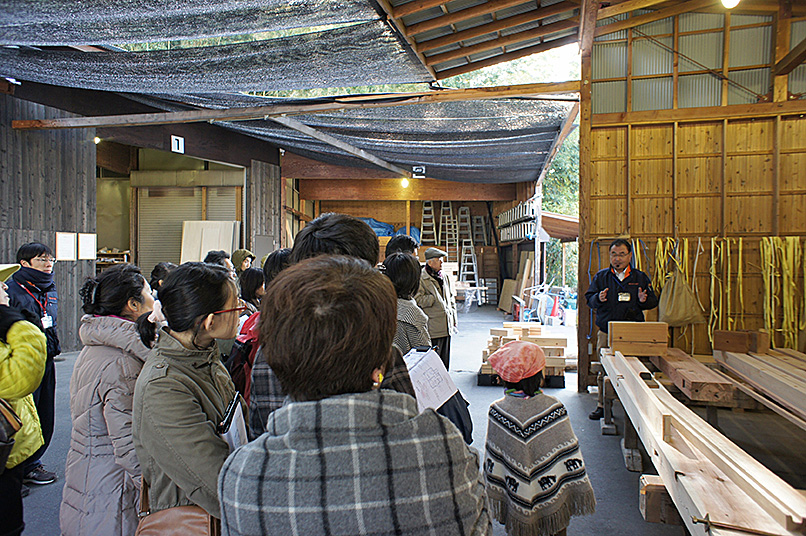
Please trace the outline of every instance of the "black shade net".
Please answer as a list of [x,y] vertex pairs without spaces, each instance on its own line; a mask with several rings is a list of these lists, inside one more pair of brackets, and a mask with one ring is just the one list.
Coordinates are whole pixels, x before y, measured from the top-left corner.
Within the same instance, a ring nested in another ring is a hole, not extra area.
[[428,72],[385,22],[375,21],[335,29],[268,40],[218,46],[138,52],[60,50],[10,47],[0,48],[0,75],[54,85],[119,92],[166,93],[268,91],[423,82],[433,80]]
[[366,0],[187,0],[181,1],[169,0],[0,0],[0,45],[64,46],[69,45],[105,45],[131,43],[139,43],[245,34],[380,19],[374,4]]
[[[351,109],[344,111],[292,116],[298,121],[406,169],[416,165],[425,165],[427,177],[463,182],[494,183],[533,181],[537,179],[553,144],[573,104],[569,102],[528,99],[503,99],[409,105],[383,108]],[[228,129],[261,139],[300,155],[333,164],[372,168],[371,164],[323,142],[269,120],[215,123]],[[141,97],[137,100],[167,111],[187,110],[200,106],[213,109],[295,103],[302,102],[288,99],[271,99],[241,95],[174,95],[161,98]]]

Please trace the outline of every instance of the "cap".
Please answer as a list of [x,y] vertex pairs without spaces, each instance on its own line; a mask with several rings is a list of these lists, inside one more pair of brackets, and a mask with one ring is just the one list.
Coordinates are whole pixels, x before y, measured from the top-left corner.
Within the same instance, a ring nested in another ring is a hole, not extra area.
[[446,257],[449,255],[444,251],[434,247],[429,247],[425,252],[425,259],[428,260],[442,257]]
[[20,264],[0,264],[0,281],[6,281],[14,273],[20,268]]
[[505,382],[515,383],[533,376],[545,368],[546,358],[542,348],[536,344],[524,341],[517,340],[508,342],[491,355],[487,360],[492,367]]

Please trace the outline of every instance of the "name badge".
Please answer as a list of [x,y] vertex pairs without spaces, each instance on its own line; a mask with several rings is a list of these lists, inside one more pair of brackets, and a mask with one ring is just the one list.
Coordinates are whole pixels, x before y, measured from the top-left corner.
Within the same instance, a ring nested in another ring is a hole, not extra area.
[[618,294],[618,301],[621,302],[627,302],[631,300],[631,296],[630,293],[625,292],[621,292],[619,293]]
[[52,328],[53,324],[53,320],[51,316],[46,314],[41,319],[42,325],[44,329]]

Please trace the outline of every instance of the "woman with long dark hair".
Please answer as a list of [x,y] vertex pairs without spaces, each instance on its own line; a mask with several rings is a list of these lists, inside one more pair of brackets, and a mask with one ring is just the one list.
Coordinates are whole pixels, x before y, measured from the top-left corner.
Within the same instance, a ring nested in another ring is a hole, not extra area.
[[[224,418],[228,406],[236,397],[235,387],[220,358],[214,339],[230,339],[236,336],[239,314],[245,307],[239,306],[238,290],[233,275],[224,267],[202,263],[185,263],[170,273],[163,283],[155,309],[142,331],[145,342],[151,339],[158,322],[167,321],[153,350],[149,355],[136,384],[134,395],[133,431],[135,449],[141,465],[148,502],[141,507],[150,514],[141,519],[141,527],[173,513],[164,511],[180,507],[192,507],[172,512],[178,515],[190,511],[197,522],[206,527],[216,524],[220,514],[216,488],[219,471],[229,453],[228,444],[216,430]],[[154,513],[162,514],[152,519]]]
[[95,278],[88,279],[80,290],[84,311],[79,334],[84,347],[74,365],[70,386],[72,431],[65,471],[65,483],[60,513],[61,532],[64,536],[89,534],[132,535],[137,528],[137,511],[141,472],[132,441],[132,398],[137,377],[150,350],[141,340],[136,322],[151,313],[154,302],[149,285],[138,267],[128,264],[119,264],[109,268]]

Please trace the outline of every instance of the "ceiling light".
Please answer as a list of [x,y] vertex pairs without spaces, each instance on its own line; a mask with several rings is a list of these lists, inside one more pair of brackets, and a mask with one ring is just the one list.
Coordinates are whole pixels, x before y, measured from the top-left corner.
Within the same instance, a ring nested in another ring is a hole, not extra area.
[[403,188],[407,188],[409,185],[409,181],[407,178],[403,178],[401,181],[401,185]]
[[735,7],[739,4],[740,0],[721,0],[724,7],[728,9],[731,9]]
[[96,136],[93,140],[96,145],[100,143],[102,141],[101,138]]

